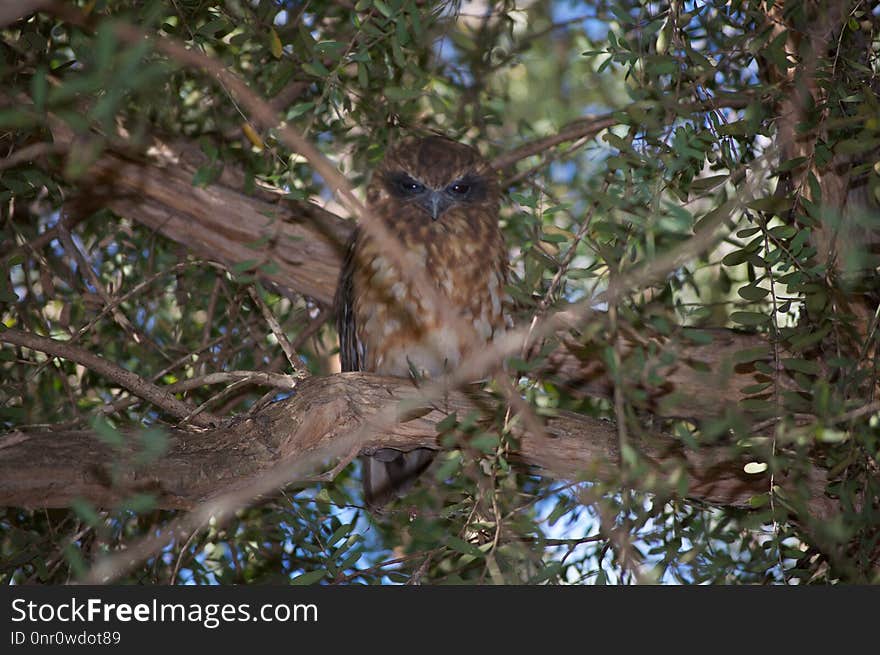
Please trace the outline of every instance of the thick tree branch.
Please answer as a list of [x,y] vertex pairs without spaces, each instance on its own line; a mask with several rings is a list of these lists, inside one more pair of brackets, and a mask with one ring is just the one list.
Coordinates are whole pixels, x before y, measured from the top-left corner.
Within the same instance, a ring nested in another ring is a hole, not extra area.
[[[135,493],[153,493],[160,507],[189,509],[218,494],[249,487],[262,473],[306,459],[313,461],[341,456],[338,445],[353,433],[358,433],[356,449],[366,451],[386,447],[408,450],[418,447],[439,448],[436,423],[455,410],[461,417],[472,411],[483,411],[497,401],[481,393],[450,393],[440,407],[415,411],[410,399],[405,416],[376,436],[369,427],[390,401],[413,396],[414,390],[408,381],[360,373],[348,373],[301,381],[297,394],[247,419],[199,434],[172,430],[167,451],[159,460],[139,465],[134,437],[125,450],[115,450],[88,432],[14,432],[0,439],[0,505],[39,507],[68,506],[74,498],[86,498],[100,506],[113,507]],[[768,490],[768,473],[746,474],[742,466],[751,459],[719,445],[688,451],[674,438],[659,436],[639,444],[640,451],[647,459],[655,482],[667,481],[673,490],[682,476],[687,482],[687,496],[713,504],[747,507],[751,498]],[[519,445],[513,454],[520,462],[561,478],[604,479],[615,474],[619,458],[617,434],[613,423],[565,411],[546,419],[547,438],[527,432],[518,433]],[[826,517],[834,511],[834,503],[823,495],[825,475],[818,468],[798,483],[808,485],[812,514]]]
[[[274,283],[311,297],[326,306],[331,304],[344,249],[352,227],[348,222],[314,204],[284,199],[280,193],[260,188],[252,197],[239,190],[244,183],[230,170],[209,186],[193,187],[193,177],[207,158],[195,147],[178,144],[174,146],[156,142],[147,157],[131,155],[112,148],[105,151],[89,168],[89,192],[75,199],[80,211],[85,213],[104,207],[138,222],[187,247],[199,256],[232,266],[251,261],[255,270],[270,261],[278,266],[274,272],[259,271],[260,275]],[[75,136],[63,123],[56,122],[51,126],[55,143],[75,147]]]

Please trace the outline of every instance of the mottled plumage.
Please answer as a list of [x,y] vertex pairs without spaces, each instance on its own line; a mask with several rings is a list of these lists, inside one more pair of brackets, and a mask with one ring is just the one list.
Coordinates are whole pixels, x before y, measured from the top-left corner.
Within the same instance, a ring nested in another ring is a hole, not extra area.
[[[473,148],[442,137],[410,138],[389,150],[367,189],[368,208],[401,240],[409,270],[422,269],[437,290],[436,296],[420,293],[411,275],[392,266],[386,246],[362,228],[357,229],[349,247],[337,290],[337,320],[342,371],[361,370],[396,376],[409,376],[413,370],[424,376],[438,376],[454,368],[471,352],[485,345],[505,326],[503,299],[507,273],[507,254],[498,224],[499,190],[493,171]],[[432,452],[423,448],[407,453],[385,448],[364,460],[364,490],[367,504],[376,508],[401,495],[431,462]]]

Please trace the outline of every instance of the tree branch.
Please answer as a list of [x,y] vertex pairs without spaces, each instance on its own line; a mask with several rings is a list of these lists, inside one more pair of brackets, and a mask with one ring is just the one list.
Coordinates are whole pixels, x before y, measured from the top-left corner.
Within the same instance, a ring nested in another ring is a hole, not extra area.
[[[191,414],[195,408],[184,402],[177,399],[173,395],[140,377],[85,349],[56,340],[29,333],[14,328],[0,329],[0,342],[27,348],[78,363],[118,384],[137,396],[148,401],[177,418],[183,418]],[[198,426],[206,427],[220,423],[221,419],[203,411],[198,417],[192,419],[192,423]]]
[[[279,192],[259,188],[252,197],[240,191],[244,181],[228,170],[215,182],[205,187],[193,187],[193,177],[207,158],[197,148],[181,144],[171,145],[155,141],[146,157],[122,152],[117,148],[109,148],[91,166],[88,173],[89,192],[78,197],[70,204],[84,214],[104,207],[138,222],[187,247],[198,256],[231,266],[252,260],[254,269],[272,260],[278,267],[274,272],[259,271],[260,275],[271,282],[309,296],[325,306],[331,305],[344,250],[353,225],[314,204],[288,200]],[[71,148],[76,140],[73,132],[59,120],[51,124],[54,142]]]
[[503,170],[512,166],[521,160],[531,156],[545,151],[562,143],[579,139],[593,137],[603,130],[615,125],[619,122],[611,113],[598,116],[592,116],[574,121],[561,129],[555,134],[526,143],[519,147],[495,158],[492,162],[493,169]]
[[[482,411],[495,400],[481,393],[450,393],[440,408],[412,409],[418,395],[408,381],[362,373],[348,373],[327,377],[314,377],[301,381],[297,394],[253,416],[197,435],[178,430],[170,431],[169,448],[157,461],[139,465],[134,445],[116,451],[89,432],[13,432],[0,440],[0,505],[36,507],[65,507],[75,498],[86,498],[100,506],[113,507],[135,493],[153,493],[160,508],[191,509],[218,494],[250,489],[261,475],[282,466],[293,467],[302,460],[317,462],[342,455],[339,445],[355,433],[354,450],[367,452],[386,447],[405,451],[420,447],[440,449],[436,424],[454,410],[461,417],[472,411]],[[713,504],[748,507],[751,498],[767,491],[769,473],[745,474],[743,467],[750,459],[725,446],[712,446],[686,451],[676,439],[658,435],[638,445],[656,482],[667,481],[673,490],[682,476],[687,481],[687,497]],[[603,479],[616,474],[619,457],[617,434],[613,423],[562,410],[545,421],[547,438],[524,431],[516,435],[520,443],[512,455],[516,460],[562,479]],[[801,483],[808,485],[813,515],[826,517],[834,511],[834,502],[824,497],[825,473],[816,468]],[[380,425],[381,435],[373,434],[380,412],[400,399],[407,410],[394,426]]]

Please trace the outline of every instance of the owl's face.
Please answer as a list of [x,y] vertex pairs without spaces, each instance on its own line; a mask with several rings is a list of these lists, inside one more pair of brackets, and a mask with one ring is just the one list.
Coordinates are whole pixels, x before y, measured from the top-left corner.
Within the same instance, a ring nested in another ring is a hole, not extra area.
[[411,220],[417,222],[453,221],[482,214],[496,216],[498,191],[497,184],[488,164],[473,148],[442,137],[433,136],[406,140],[388,152],[384,161],[377,171],[367,197],[373,205],[390,203]]

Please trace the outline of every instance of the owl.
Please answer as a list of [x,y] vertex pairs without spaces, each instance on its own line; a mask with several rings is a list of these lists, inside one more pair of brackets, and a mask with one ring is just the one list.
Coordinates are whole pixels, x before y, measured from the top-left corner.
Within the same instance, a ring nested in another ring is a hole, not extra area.
[[[507,279],[507,252],[499,225],[499,191],[497,179],[489,164],[471,147],[440,136],[406,138],[388,150],[383,161],[374,172],[367,190],[367,204],[372,216],[382,221],[403,247],[406,270],[398,270],[387,256],[387,245],[361,227],[356,228],[347,252],[336,293],[337,330],[339,334],[342,371],[366,371],[392,376],[437,377],[454,370],[469,354],[485,346],[506,327],[504,290]],[[433,460],[433,451],[424,448],[406,452],[384,448],[362,458],[364,495],[367,506],[376,511],[404,494]],[[411,272],[420,270],[433,286],[435,293],[424,293]]]

